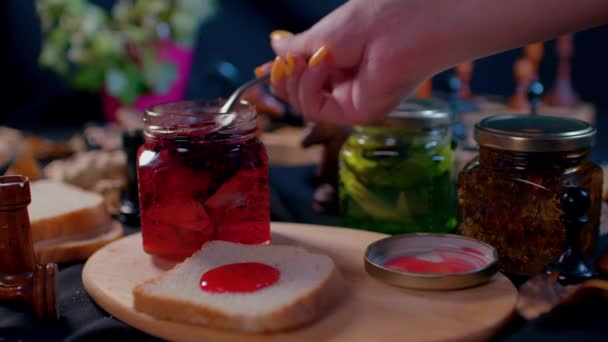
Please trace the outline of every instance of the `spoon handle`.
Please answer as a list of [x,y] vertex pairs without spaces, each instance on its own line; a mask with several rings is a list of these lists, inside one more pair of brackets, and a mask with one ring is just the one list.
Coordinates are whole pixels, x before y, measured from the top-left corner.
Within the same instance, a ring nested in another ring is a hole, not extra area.
[[267,81],[270,77],[270,73],[266,73],[259,77],[251,80],[243,84],[238,88],[232,94],[226,101],[220,109],[220,113],[230,113],[237,102],[242,95],[246,91],[250,88],[260,83]]

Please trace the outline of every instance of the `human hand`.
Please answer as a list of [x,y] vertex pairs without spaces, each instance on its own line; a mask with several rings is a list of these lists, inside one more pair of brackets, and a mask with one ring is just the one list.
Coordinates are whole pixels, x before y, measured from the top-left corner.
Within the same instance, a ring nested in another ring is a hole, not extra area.
[[608,22],[608,7],[603,0],[589,0],[585,2],[575,2],[567,0],[512,0],[507,2],[500,0],[373,0],[350,0],[306,31],[296,35],[277,30],[271,34],[273,48],[277,56],[274,62],[266,63],[257,69],[258,73],[271,71],[271,90],[277,96],[287,101],[309,120],[348,125],[379,122],[406,96],[412,94],[422,82],[437,73],[455,65],[491,54],[558,36],[562,34]]
[[273,48],[278,56],[274,62],[269,62],[257,69],[258,74],[271,71],[271,90],[277,96],[288,102],[309,120],[330,122],[338,124],[371,123],[379,121],[405,97],[414,91],[416,87],[436,71],[424,58],[424,49],[415,43],[422,37],[414,37],[417,33],[408,36],[405,32],[415,23],[404,24],[408,8],[395,1],[379,1],[374,5],[362,0],[354,0],[348,2],[307,31],[297,35],[282,31],[276,31],[271,34]]

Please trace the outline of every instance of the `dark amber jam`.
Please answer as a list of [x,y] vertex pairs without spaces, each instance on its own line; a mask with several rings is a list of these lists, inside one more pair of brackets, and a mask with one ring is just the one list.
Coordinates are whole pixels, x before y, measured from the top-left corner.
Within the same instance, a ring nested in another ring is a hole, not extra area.
[[481,147],[478,159],[471,162],[459,176],[458,205],[459,230],[462,234],[485,242],[496,248],[499,254],[501,271],[514,275],[533,275],[542,271],[545,266],[559,256],[564,249],[565,239],[565,229],[560,219],[562,212],[559,199],[563,189],[568,186],[576,186],[586,188],[591,196],[592,206],[588,213],[589,223],[583,227],[581,234],[583,250],[588,258],[593,251],[598,232],[601,203],[602,171],[598,166],[588,160],[590,149],[584,149],[572,152],[517,152]]
[[235,120],[230,121],[228,116],[213,113],[219,104],[202,104],[191,102],[181,102],[154,107],[146,115],[145,143],[138,152],[138,175],[142,230],[144,249],[149,254],[173,260],[183,260],[197,250],[207,241],[217,239],[249,244],[259,244],[270,241],[268,160],[265,148],[256,136],[255,113],[252,108],[241,108]]

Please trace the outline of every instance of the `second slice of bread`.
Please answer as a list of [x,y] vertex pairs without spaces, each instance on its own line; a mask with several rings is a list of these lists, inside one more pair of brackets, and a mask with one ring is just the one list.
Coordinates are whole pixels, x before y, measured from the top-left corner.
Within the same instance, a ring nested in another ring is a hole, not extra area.
[[111,218],[106,209],[103,197],[93,192],[85,191],[73,186],[63,183],[45,180],[40,180],[30,183],[32,201],[28,208],[31,228],[32,239],[34,243],[49,239],[66,237],[96,231],[103,227],[110,226]]
[[46,263],[53,262],[58,263],[85,260],[100,248],[118,239],[124,235],[123,227],[117,222],[112,222],[109,227],[105,227],[96,231],[62,238],[57,238],[45,240],[34,243],[34,247],[36,258],[39,263]]
[[[315,320],[337,301],[343,287],[340,275],[333,261],[327,256],[309,252],[301,247],[277,245],[246,245],[223,241],[213,241],[204,245],[202,249],[173,269],[136,287],[134,291],[134,303],[135,309],[161,319],[185,323],[249,332],[267,332],[283,330],[297,327]],[[251,293],[212,293],[201,290],[200,281],[201,275],[212,269],[223,265],[243,262],[260,262],[276,268],[280,271],[280,278],[275,284]]]

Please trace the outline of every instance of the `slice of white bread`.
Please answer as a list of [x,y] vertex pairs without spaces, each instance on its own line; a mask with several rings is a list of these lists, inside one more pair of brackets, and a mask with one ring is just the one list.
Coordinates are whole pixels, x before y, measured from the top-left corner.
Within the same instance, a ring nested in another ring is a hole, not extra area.
[[35,255],[39,263],[46,263],[53,262],[57,263],[84,260],[89,257],[100,248],[124,235],[123,227],[117,222],[112,222],[108,227],[92,232],[66,237],[62,237],[40,241],[34,244]]
[[[134,290],[134,309],[160,319],[218,328],[248,332],[271,332],[295,328],[316,320],[331,306],[335,304],[343,288],[342,279],[332,259],[325,255],[311,253],[300,247],[283,245],[246,245],[223,241],[213,241],[205,244],[200,250],[173,269],[157,277],[137,286]],[[199,283],[202,275],[209,270],[223,265],[243,262],[260,262],[276,268],[280,271],[280,279],[272,285],[252,293],[215,293],[203,291]]]
[[108,213],[102,196],[96,193],[83,190],[74,186],[63,183],[46,180],[40,180],[30,183],[31,196],[32,200],[28,208],[32,237],[34,243],[48,239],[61,238],[97,231],[101,228],[110,226],[111,217]]

